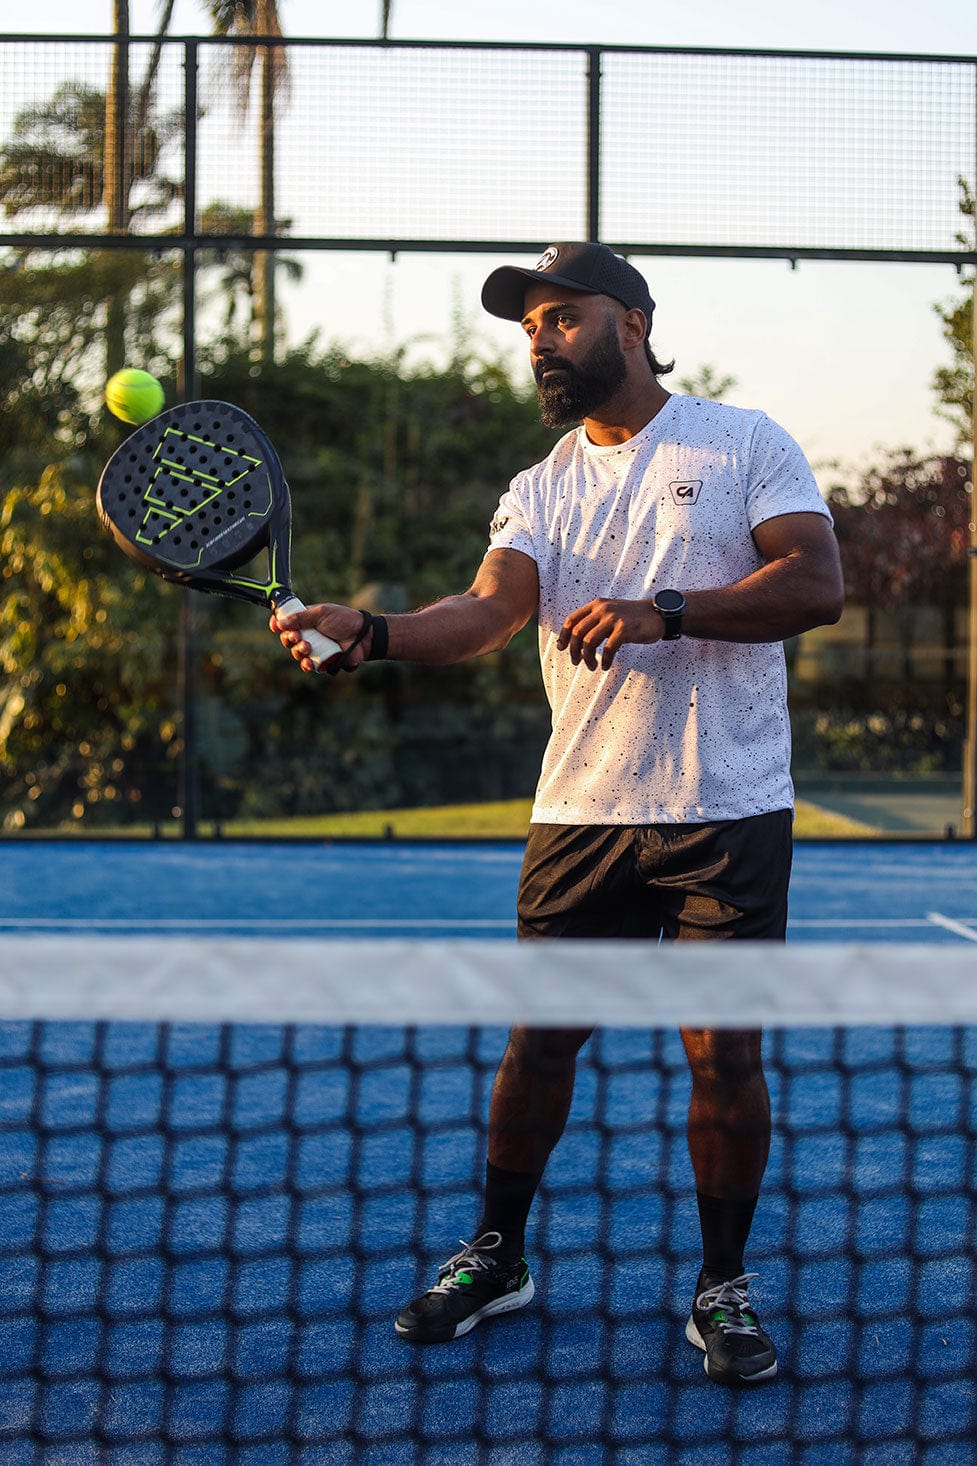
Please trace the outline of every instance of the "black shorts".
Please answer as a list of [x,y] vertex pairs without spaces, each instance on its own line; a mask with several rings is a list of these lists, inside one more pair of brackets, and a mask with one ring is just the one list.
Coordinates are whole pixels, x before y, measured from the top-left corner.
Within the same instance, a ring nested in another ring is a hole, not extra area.
[[701,824],[668,824],[641,826],[530,825],[518,896],[518,933],[520,938],[613,938],[687,940],[784,940],[786,932],[788,887],[792,852],[792,811],[783,810],[738,820]]

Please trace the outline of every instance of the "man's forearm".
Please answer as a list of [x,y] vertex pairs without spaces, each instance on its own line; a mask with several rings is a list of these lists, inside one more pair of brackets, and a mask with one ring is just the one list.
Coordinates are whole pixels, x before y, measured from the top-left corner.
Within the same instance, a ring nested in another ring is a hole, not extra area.
[[477,657],[504,648],[518,628],[487,601],[470,591],[440,600],[416,612],[387,616],[388,638],[387,659],[439,665],[445,665]]
[[388,659],[439,665],[462,661],[502,649],[537,611],[539,587],[535,562],[518,551],[496,550],[486,555],[471,587],[464,593],[446,597],[416,612],[388,617]]
[[836,579],[830,574],[822,574],[817,566],[794,564],[787,559],[764,566],[752,575],[734,585],[710,590],[686,592],[686,609],[683,619],[683,634],[697,638],[749,643],[779,641],[819,626],[836,622],[841,612],[841,598]]

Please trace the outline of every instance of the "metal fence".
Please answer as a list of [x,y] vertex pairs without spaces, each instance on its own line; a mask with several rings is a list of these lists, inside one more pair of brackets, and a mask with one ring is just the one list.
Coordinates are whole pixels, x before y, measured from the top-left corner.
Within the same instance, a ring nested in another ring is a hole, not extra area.
[[[274,131],[275,212],[264,234],[244,236],[255,246],[286,237],[295,249],[523,250],[552,238],[597,237],[626,252],[973,262],[974,248],[961,241],[958,180],[977,174],[977,60],[968,58],[535,45],[140,37],[125,46],[129,133],[116,152],[141,175],[124,233],[148,246],[194,248],[213,242],[215,205],[259,210],[262,148]],[[50,199],[8,214],[0,245],[108,242],[113,231],[94,181],[72,166],[71,94],[109,93],[121,46],[107,38],[0,36],[0,139],[7,147],[33,111],[35,132],[49,143]],[[152,178],[172,185],[167,204],[153,209],[138,119],[143,86],[151,73]],[[271,119],[264,118],[257,76],[264,55],[274,59],[279,86]],[[38,199],[38,157],[26,150],[20,200]],[[257,58],[249,113],[240,107],[240,58]],[[61,104],[39,126],[37,109],[60,96]]]
[[[635,47],[192,37],[24,36],[0,36],[0,251],[137,249],[183,255],[182,384],[193,394],[197,345],[197,265],[216,250],[526,253],[553,239],[599,238],[624,254],[920,262],[976,266],[973,225],[961,212],[962,188],[977,184],[977,58]],[[977,536],[973,531],[968,629],[964,828],[977,834]],[[188,731],[193,725],[192,699],[183,709]]]

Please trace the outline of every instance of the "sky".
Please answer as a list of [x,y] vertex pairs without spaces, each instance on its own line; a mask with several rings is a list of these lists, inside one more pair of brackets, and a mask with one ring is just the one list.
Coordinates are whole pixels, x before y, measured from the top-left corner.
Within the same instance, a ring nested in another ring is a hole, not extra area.
[[[782,0],[697,0],[682,6],[653,6],[642,0],[493,0],[489,3],[467,3],[463,0],[393,0],[390,36],[396,39],[498,40],[585,43],[880,51],[956,55],[977,55],[977,12],[971,0],[934,0],[924,7],[914,0],[820,0],[806,7],[785,5]],[[286,31],[293,36],[363,38],[378,35],[381,0],[279,0]],[[36,13],[28,7],[3,15],[2,28],[7,33],[107,33],[111,28],[112,0],[46,0]],[[195,0],[177,0],[173,33],[206,32],[206,7]],[[150,30],[158,0],[129,0],[133,30]]]
[[[799,439],[825,486],[876,460],[886,449],[908,445],[922,451],[949,449],[952,433],[936,414],[930,378],[949,357],[933,305],[959,295],[960,283],[953,266],[812,261],[704,260],[645,256],[633,261],[647,276],[657,303],[654,338],[658,357],[676,357],[676,377],[695,374],[705,363],[737,381],[727,400],[767,411]],[[809,6],[788,6],[781,0],[696,0],[688,5],[652,6],[645,0],[498,0],[478,5],[444,0],[393,0],[390,33],[393,38],[788,49],[977,57],[977,4],[972,0],[857,0],[821,0]],[[478,338],[511,358],[518,373],[525,374],[525,350],[518,327],[486,318],[478,305],[482,279],[503,257],[403,254],[393,263],[385,255],[332,252],[306,256],[304,283],[282,292],[291,339],[317,328],[322,340],[369,352],[425,337],[418,351],[436,357],[458,306]],[[381,0],[279,0],[284,28],[291,37],[371,38],[379,33]],[[45,0],[40,20],[26,8],[0,22],[6,33],[106,34],[111,30],[112,0]],[[196,0],[178,0],[171,34],[208,34],[207,8]],[[149,33],[157,9],[156,0],[130,0],[132,31]]]

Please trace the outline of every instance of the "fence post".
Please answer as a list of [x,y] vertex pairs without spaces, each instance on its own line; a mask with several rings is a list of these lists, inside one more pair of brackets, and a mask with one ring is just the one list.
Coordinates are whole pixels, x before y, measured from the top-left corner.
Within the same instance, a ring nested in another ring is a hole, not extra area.
[[[184,205],[182,360],[179,385],[181,401],[194,400],[199,394],[195,348],[196,212],[198,42],[188,38],[184,43]],[[195,612],[192,595],[184,593],[180,621],[180,690],[182,710],[182,752],[180,801],[183,838],[194,839],[198,833],[199,807],[199,750],[198,741]]]
[[601,116],[601,50],[595,46],[587,50],[588,62],[587,165],[586,203],[587,219],[587,240],[599,242],[601,225],[600,214]]
[[972,285],[971,353],[973,374],[973,398],[971,474],[969,516],[968,581],[967,683],[962,794],[962,833],[967,838],[977,841],[977,264],[975,264]]

